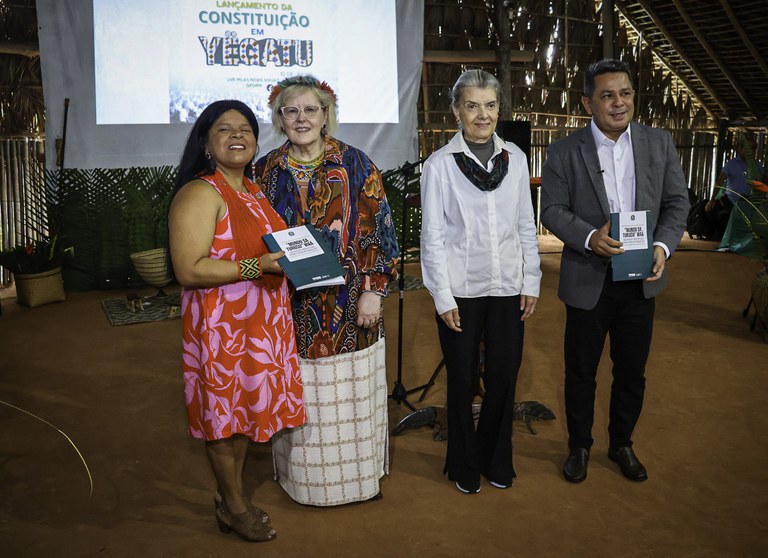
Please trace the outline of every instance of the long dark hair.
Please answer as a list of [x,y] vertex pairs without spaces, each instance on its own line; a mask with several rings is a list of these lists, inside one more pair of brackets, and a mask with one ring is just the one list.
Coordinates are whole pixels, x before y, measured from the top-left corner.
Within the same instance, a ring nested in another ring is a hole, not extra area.
[[[224,113],[230,110],[234,110],[240,113],[247,119],[253,130],[255,141],[258,142],[259,129],[257,120],[252,110],[243,102],[236,100],[220,100],[212,103],[203,110],[189,133],[181,159],[175,186],[175,191],[179,190],[182,186],[199,176],[209,175],[215,173],[215,167],[212,161],[205,156],[205,146],[208,139],[208,134],[215,121]],[[252,179],[251,172],[251,165],[246,165],[244,175]]]

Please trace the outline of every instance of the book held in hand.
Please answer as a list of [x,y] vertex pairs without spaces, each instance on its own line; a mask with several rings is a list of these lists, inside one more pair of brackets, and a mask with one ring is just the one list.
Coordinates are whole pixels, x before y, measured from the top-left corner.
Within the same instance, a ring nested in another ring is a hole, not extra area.
[[653,254],[654,249],[653,244],[650,211],[633,211],[629,212],[611,213],[611,238],[623,243],[624,254],[611,256],[612,276],[614,281],[620,281],[642,279],[651,276],[654,261]]
[[264,235],[263,240],[271,252],[284,251],[286,255],[277,260],[296,290],[300,290],[308,288],[340,285],[345,283],[344,275],[345,273],[336,256],[318,232],[311,226],[303,225]]

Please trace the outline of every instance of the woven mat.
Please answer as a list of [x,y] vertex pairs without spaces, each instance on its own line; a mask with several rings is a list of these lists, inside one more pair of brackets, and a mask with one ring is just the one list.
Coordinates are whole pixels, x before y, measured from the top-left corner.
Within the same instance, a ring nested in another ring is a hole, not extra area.
[[126,296],[109,298],[102,300],[102,306],[111,325],[115,326],[158,321],[180,318],[180,293],[175,293],[163,298],[145,297],[140,298],[143,306],[143,310],[138,309],[131,311],[129,300]]
[[[174,293],[164,298],[142,297],[143,310],[131,311],[129,301],[126,296],[102,299],[102,306],[111,325],[115,326],[160,321],[167,319],[178,319],[180,315],[180,293]],[[424,287],[420,278],[406,275],[404,279],[404,291],[419,289]],[[398,291],[398,281],[391,281],[388,286],[390,291],[394,292]]]

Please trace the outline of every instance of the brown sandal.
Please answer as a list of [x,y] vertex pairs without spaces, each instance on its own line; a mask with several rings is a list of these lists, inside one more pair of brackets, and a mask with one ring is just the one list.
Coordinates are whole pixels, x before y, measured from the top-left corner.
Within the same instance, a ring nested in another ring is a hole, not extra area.
[[[269,523],[270,519],[268,513],[256,506],[247,498],[245,498],[247,507],[249,511],[257,515],[263,523]],[[218,489],[217,489],[214,496],[215,506],[217,509],[222,506],[222,497]]]
[[233,531],[244,540],[252,542],[264,542],[272,540],[276,537],[276,531],[267,523],[261,522],[259,516],[248,510],[240,514],[232,514],[226,509],[223,504],[216,508],[216,515],[219,528],[222,533],[227,534]]

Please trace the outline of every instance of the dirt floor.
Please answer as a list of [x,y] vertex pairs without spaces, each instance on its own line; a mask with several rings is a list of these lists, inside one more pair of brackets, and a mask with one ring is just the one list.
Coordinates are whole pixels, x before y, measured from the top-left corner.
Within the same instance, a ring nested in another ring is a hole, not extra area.
[[[0,557],[359,557],[464,556],[575,557],[764,557],[768,555],[768,351],[764,332],[750,332],[748,320],[742,316],[759,263],[736,255],[715,252],[713,243],[686,240],[670,263],[670,286],[658,300],[645,408],[634,438],[636,451],[650,472],[647,483],[627,482],[607,456],[606,420],[611,362],[601,363],[593,452],[587,481],[575,486],[560,475],[567,450],[563,403],[562,341],[565,311],[556,294],[560,244],[545,236],[541,243],[544,280],[538,312],[526,326],[525,354],[518,385],[518,400],[537,400],[552,409],[557,419],[536,424],[536,436],[518,422],[514,432],[517,478],[511,490],[498,490],[484,483],[480,495],[461,495],[441,473],[446,443],[433,440],[431,428],[409,429],[391,438],[391,474],[382,481],[383,500],[328,509],[307,508],[292,501],[274,481],[269,444],[253,445],[247,465],[248,493],[272,515],[278,539],[258,546],[218,532],[213,511],[214,482],[200,442],[187,437],[180,367],[180,321],[174,320],[116,327],[108,323],[100,302],[121,292],[68,293],[68,301],[29,309],[5,297],[0,318]],[[429,293],[422,289],[405,292],[402,379],[407,389],[427,382],[441,359]],[[385,300],[389,386],[397,377],[398,299],[396,294]],[[445,376],[442,372],[422,403],[416,391],[409,398],[417,407],[445,405]],[[391,401],[391,427],[408,414],[410,409]],[[408,265],[407,274],[418,275],[418,266]]]

